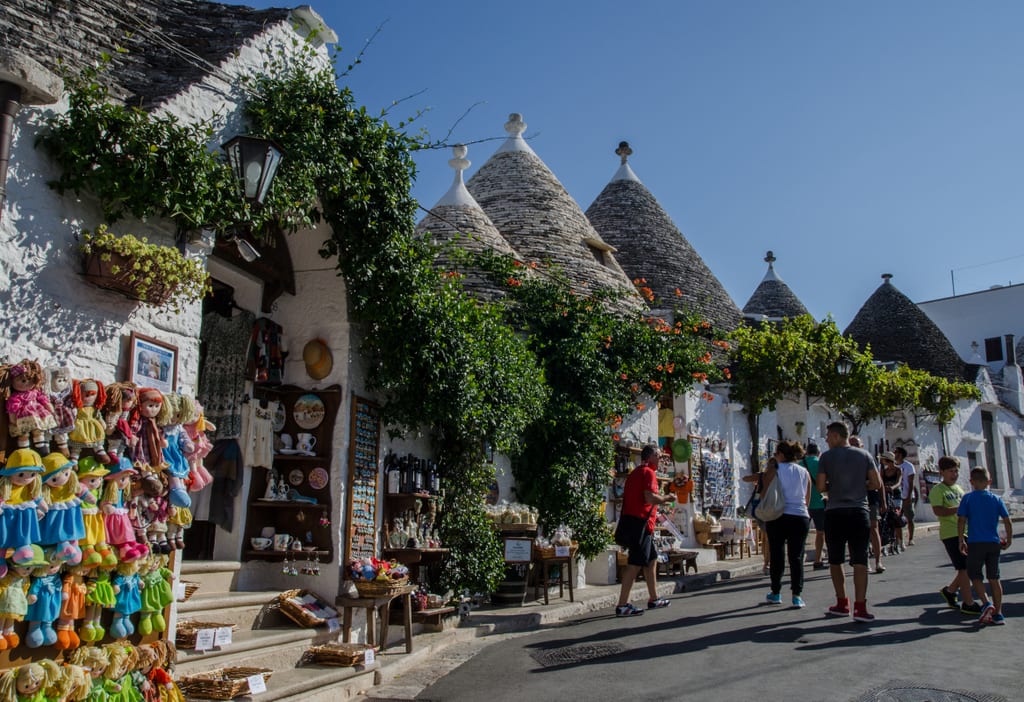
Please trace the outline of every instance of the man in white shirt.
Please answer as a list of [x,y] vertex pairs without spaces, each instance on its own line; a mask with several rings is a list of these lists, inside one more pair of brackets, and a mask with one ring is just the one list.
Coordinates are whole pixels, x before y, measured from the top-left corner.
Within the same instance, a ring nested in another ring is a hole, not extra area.
[[914,465],[907,460],[907,451],[901,447],[896,447],[893,451],[897,464],[900,468],[902,476],[901,482],[902,504],[902,513],[907,521],[908,546],[914,545],[914,506],[917,501],[918,493],[916,479],[916,471]]

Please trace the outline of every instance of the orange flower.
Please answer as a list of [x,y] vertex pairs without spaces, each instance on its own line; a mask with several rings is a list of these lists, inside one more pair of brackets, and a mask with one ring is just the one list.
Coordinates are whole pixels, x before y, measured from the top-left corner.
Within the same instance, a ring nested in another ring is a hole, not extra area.
[[620,435],[617,433],[613,433],[612,436],[613,441],[614,441],[618,442],[620,439]]
[[731,379],[731,373],[729,369],[724,367],[722,371],[724,376],[727,379]]
[[518,260],[513,260],[513,264],[512,265],[517,268],[522,266],[523,264]]
[[625,373],[621,373],[620,376],[620,378],[624,380],[628,379],[628,375]]
[[681,297],[683,295],[679,287],[675,288],[674,292],[677,297]]
[[514,287],[518,287],[522,285],[522,281],[518,279],[513,277],[509,277],[506,282],[509,286]]

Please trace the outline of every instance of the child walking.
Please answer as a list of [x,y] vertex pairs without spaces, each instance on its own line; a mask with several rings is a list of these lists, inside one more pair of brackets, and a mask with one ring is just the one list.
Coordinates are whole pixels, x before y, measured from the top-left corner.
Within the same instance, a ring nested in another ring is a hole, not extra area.
[[[999,569],[1000,551],[1008,548],[1012,542],[1012,526],[1007,509],[1001,498],[988,490],[991,481],[988,471],[983,466],[971,469],[970,480],[973,490],[963,497],[957,509],[957,532],[960,551],[967,556],[967,572],[981,601],[981,614],[978,621],[982,624],[1005,624],[1005,618],[1002,612],[1002,589]],[[983,567],[991,589],[992,603],[987,599],[983,578]],[[1005,539],[1001,540],[996,529],[1001,518],[1005,532]]]

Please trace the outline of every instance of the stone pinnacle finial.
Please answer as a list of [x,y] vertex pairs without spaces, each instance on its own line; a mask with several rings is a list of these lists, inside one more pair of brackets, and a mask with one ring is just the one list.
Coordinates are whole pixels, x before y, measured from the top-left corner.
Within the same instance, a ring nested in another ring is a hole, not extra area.
[[468,150],[466,146],[462,144],[456,144],[452,149],[454,157],[448,161],[449,166],[459,172],[466,170],[471,165],[471,161],[465,158],[468,152]]
[[503,126],[508,134],[513,137],[520,136],[527,129],[527,124],[524,122],[520,113],[511,113],[509,116],[509,121]]
[[763,260],[769,264],[770,266],[777,260],[773,253],[770,249]]
[[626,165],[628,158],[633,152],[626,140],[619,143],[618,147],[615,151],[616,154],[620,156],[621,164]]
[[881,275],[882,278],[885,282],[885,284],[892,284],[890,283],[892,276],[893,278],[893,274],[889,273],[885,273]]

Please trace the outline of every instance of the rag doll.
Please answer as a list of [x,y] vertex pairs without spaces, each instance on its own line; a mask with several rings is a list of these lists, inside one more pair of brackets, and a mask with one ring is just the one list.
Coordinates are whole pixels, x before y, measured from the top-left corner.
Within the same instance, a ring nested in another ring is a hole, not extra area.
[[0,674],[0,702],[46,702],[47,698],[46,693],[58,683],[61,675],[60,667],[52,660],[42,660],[18,667],[9,669]]
[[163,409],[164,403],[163,393],[153,388],[140,388],[137,395],[137,402],[131,413],[131,428],[137,439],[134,461],[139,465],[141,471],[160,472],[166,468],[163,457],[163,449],[166,444],[161,430],[156,419]]
[[91,679],[89,673],[84,667],[71,663],[65,662],[60,668],[60,678],[47,693],[47,699],[51,702],[85,702],[91,687]]
[[24,620],[30,604],[35,601],[35,596],[29,595],[30,577],[34,568],[47,565],[40,548],[35,546],[33,558],[22,565],[12,566],[4,577],[0,579],[0,631],[2,635],[0,642],[0,650],[16,649],[20,642],[20,637],[14,631],[15,623]]
[[75,621],[84,617],[86,606],[86,595],[87,587],[84,580],[85,568],[81,566],[76,566],[65,572],[62,577],[62,600],[56,628],[57,641],[54,645],[57,650],[65,650],[76,649],[80,644],[80,639],[74,629]]
[[116,596],[110,581],[110,574],[108,570],[93,570],[90,577],[86,578],[85,612],[78,633],[80,640],[86,642],[94,642],[102,640],[106,633],[100,622],[103,609],[112,609],[116,604]]
[[140,634],[147,635],[153,632],[162,632],[166,630],[166,623],[163,613],[164,609],[174,601],[172,584],[173,574],[167,567],[167,556],[151,556],[146,573],[142,576],[143,582],[141,611],[138,629]]
[[103,413],[105,420],[105,431],[107,439],[107,451],[113,462],[123,455],[133,459],[137,440],[130,422],[130,415],[137,403],[138,386],[134,383],[129,381],[119,381],[106,386],[106,401],[103,407]]
[[72,395],[72,381],[71,370],[66,366],[51,366],[46,369],[48,377],[49,398],[54,415],[56,425],[51,431],[51,435],[57,446],[57,450],[69,457],[68,435],[74,428],[76,416],[76,410]]
[[137,667],[132,672],[133,686],[141,693],[143,702],[159,702],[159,693],[156,687],[149,678],[150,673],[160,660],[160,652],[158,647],[151,645],[136,646]]
[[103,478],[106,482],[99,505],[104,517],[104,525],[106,533],[107,543],[116,548],[118,560],[123,563],[136,560],[148,552],[147,544],[136,542],[135,531],[129,516],[126,499],[129,494],[131,479],[137,472],[128,457],[122,456]]
[[107,673],[110,663],[107,647],[89,646],[76,649],[71,657],[71,663],[83,667],[90,675],[90,687],[86,698],[86,702],[108,702],[110,698],[107,686]]
[[30,648],[53,645],[57,643],[57,635],[53,623],[59,618],[63,595],[61,578],[59,572],[63,563],[51,551],[45,555],[49,561],[46,565],[37,567],[32,573],[32,578],[28,593],[29,599],[35,598],[28,607],[26,618],[29,624],[25,640],[26,645]]
[[15,549],[8,559],[13,563],[21,565],[34,557],[33,545],[40,542],[40,520],[44,513],[44,507],[41,500],[41,484],[40,475],[43,470],[42,458],[32,449],[17,449],[11,453],[4,468],[0,470],[0,549]]
[[110,635],[116,639],[123,639],[135,632],[135,628],[130,617],[140,610],[142,605],[141,594],[143,583],[139,574],[139,561],[121,562],[117,567],[111,582],[115,595],[115,602],[113,619],[110,628]]
[[176,393],[164,396],[164,403],[157,417],[157,423],[163,433],[164,438],[162,452],[168,480],[168,499],[174,507],[191,507],[191,499],[188,495],[184,481],[188,478],[190,469],[184,454],[195,449],[183,428],[181,423],[190,418],[194,408],[194,402],[190,397]]
[[109,463],[110,459],[105,450],[106,428],[99,410],[106,402],[105,388],[100,381],[93,379],[72,380],[72,396],[76,411],[75,427],[69,434],[70,458],[77,460],[84,449],[88,448],[93,450],[98,459],[104,463]]
[[107,687],[110,702],[142,702],[142,695],[133,685],[130,673],[137,663],[137,655],[133,646],[118,642],[105,645],[110,663],[105,675],[107,679]]
[[167,668],[174,664],[176,656],[176,651],[173,643],[168,640],[161,640],[152,645],[158,649],[160,657],[148,676],[150,680],[157,688],[160,702],[185,702],[184,697]]
[[27,448],[31,445],[42,451],[49,451],[47,432],[53,429],[56,425],[53,409],[48,395],[44,389],[44,376],[43,369],[37,361],[25,359],[15,364],[0,366],[0,399],[5,400],[5,409],[8,415],[10,436],[17,438],[17,447]]
[[75,565],[81,561],[83,555],[77,542],[85,537],[85,526],[82,512],[78,478],[75,472],[75,463],[60,453],[54,452],[43,458],[43,466],[41,495],[46,511],[40,522],[40,537],[39,544],[45,547],[54,546],[56,557],[70,565]]
[[214,446],[205,432],[216,432],[216,426],[206,419],[201,404],[196,402],[192,417],[183,426],[192,443],[193,449],[185,454],[189,465],[188,488],[190,492],[199,492],[213,481],[212,476],[206,468],[203,462]]
[[79,494],[85,528],[85,537],[79,541],[83,553],[82,564],[87,567],[113,568],[118,561],[107,541],[104,518],[99,505],[104,479],[109,472],[107,468],[99,463],[94,457],[84,457],[78,463],[77,477],[79,482]]
[[136,518],[139,525],[144,527],[143,533],[151,552],[155,554],[169,554],[173,549],[168,540],[168,521],[172,510],[166,495],[166,475],[150,475],[155,484],[148,486],[143,483],[143,492],[136,498],[137,502]]
[[191,510],[185,507],[171,507],[169,516],[167,520],[167,537],[168,543],[172,545],[173,549],[181,550],[185,548],[184,537],[184,530],[188,528],[192,525],[193,517]]

